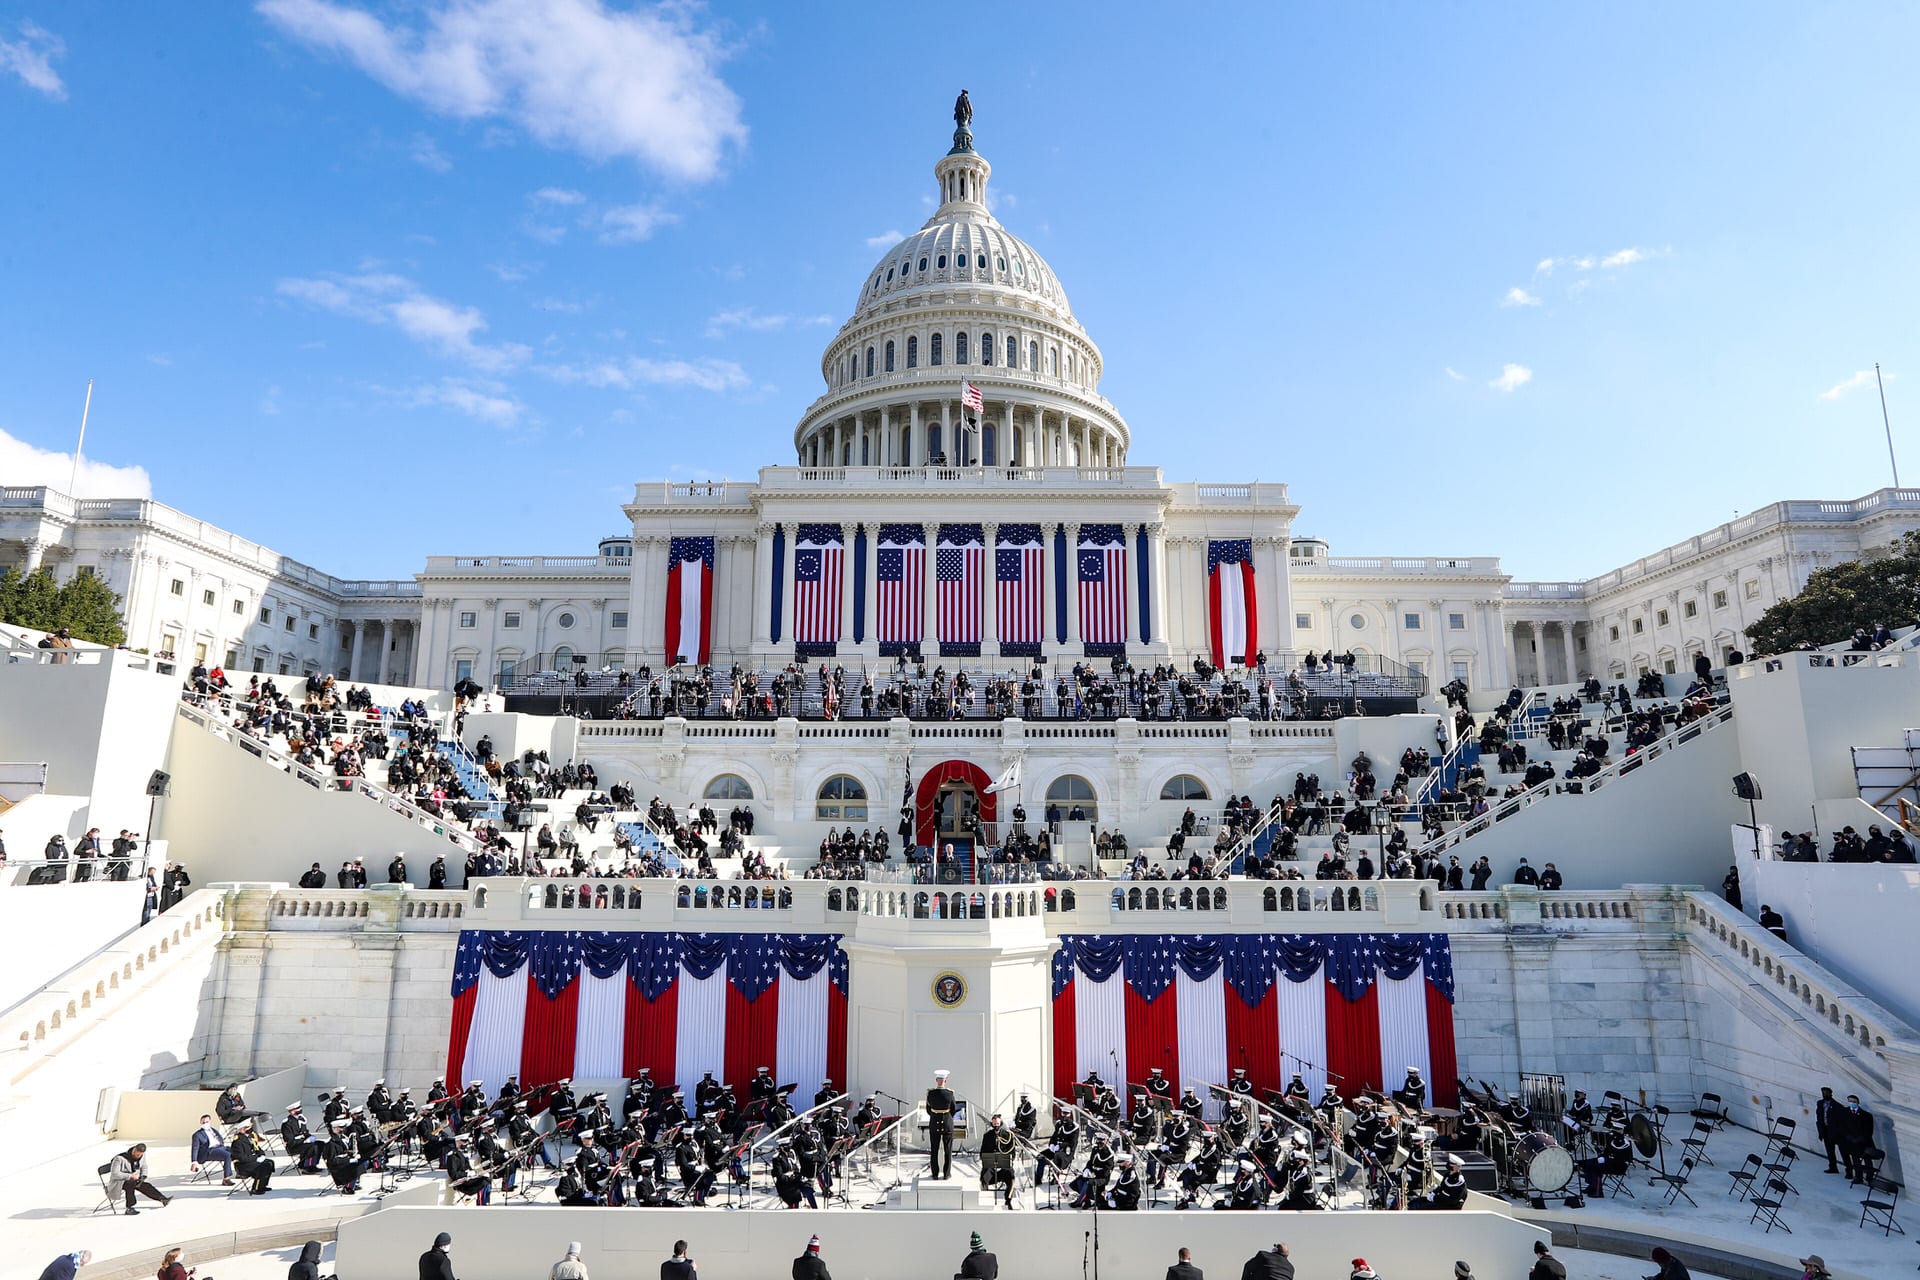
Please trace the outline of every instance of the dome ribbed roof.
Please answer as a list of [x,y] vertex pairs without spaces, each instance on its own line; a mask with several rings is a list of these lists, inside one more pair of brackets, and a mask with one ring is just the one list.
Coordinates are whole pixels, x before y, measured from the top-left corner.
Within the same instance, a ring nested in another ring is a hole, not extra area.
[[890,249],[867,276],[853,316],[855,320],[902,295],[919,290],[947,289],[957,285],[1003,289],[1026,296],[1058,314],[1060,319],[1071,320],[1072,314],[1065,292],[1049,265],[1030,245],[1010,233],[983,210],[976,216],[963,212],[935,216],[925,226]]

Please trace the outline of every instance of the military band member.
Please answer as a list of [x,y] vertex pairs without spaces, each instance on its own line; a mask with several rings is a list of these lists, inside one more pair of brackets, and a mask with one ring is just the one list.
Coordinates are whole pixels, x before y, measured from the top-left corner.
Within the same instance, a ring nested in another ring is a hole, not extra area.
[[1141,1185],[1136,1171],[1134,1158],[1130,1155],[1124,1155],[1119,1158],[1116,1178],[1106,1198],[1107,1207],[1116,1210],[1131,1211],[1139,1209],[1141,1195]]
[[1145,1088],[1151,1097],[1170,1102],[1172,1098],[1172,1086],[1165,1076],[1163,1070],[1159,1068],[1151,1068]]
[[1244,1096],[1251,1096],[1253,1088],[1245,1068],[1236,1068],[1231,1072],[1231,1076],[1227,1087],[1230,1092]]
[[1440,1183],[1428,1196],[1411,1201],[1410,1208],[1417,1210],[1458,1210],[1464,1208],[1467,1200],[1468,1189],[1464,1171],[1464,1162],[1459,1155],[1448,1155],[1446,1171]]
[[1392,1095],[1395,1101],[1416,1114],[1424,1111],[1427,1094],[1427,1087],[1417,1066],[1409,1065],[1402,1087]]
[[470,1141],[467,1135],[463,1134],[456,1139],[455,1148],[448,1153],[446,1165],[449,1189],[457,1194],[471,1195],[477,1205],[486,1205],[490,1199],[491,1179],[485,1175],[476,1171],[468,1153]]
[[1021,1138],[1031,1140],[1035,1135],[1037,1129],[1038,1113],[1026,1092],[1022,1092],[1015,1110],[1012,1123],[1014,1131]]
[[950,1179],[955,1099],[953,1092],[946,1086],[951,1073],[943,1069],[934,1072],[934,1085],[927,1092],[924,1105],[927,1114],[931,1164],[930,1175],[935,1180]]
[[979,1152],[981,1189],[990,1190],[996,1186],[1003,1187],[1006,1208],[1015,1208],[1015,1178],[1013,1160],[1017,1146],[1013,1133],[1005,1127],[1002,1114],[996,1113],[991,1118],[989,1128],[983,1136]]
[[296,1101],[286,1108],[286,1115],[280,1127],[283,1144],[289,1155],[296,1161],[301,1172],[312,1173],[318,1168],[320,1156],[320,1146],[315,1140],[302,1114],[302,1104]]
[[1178,1111],[1185,1115],[1192,1122],[1197,1123],[1201,1120],[1203,1113],[1203,1103],[1191,1087],[1187,1087],[1183,1092],[1177,1106]]
[[1116,1164],[1115,1155],[1104,1134],[1095,1134],[1082,1175],[1074,1180],[1075,1208],[1086,1208],[1097,1198],[1103,1197]]
[[1316,1210],[1321,1208],[1315,1185],[1313,1165],[1308,1151],[1296,1147],[1288,1157],[1280,1175],[1285,1189],[1281,1208],[1293,1210]]

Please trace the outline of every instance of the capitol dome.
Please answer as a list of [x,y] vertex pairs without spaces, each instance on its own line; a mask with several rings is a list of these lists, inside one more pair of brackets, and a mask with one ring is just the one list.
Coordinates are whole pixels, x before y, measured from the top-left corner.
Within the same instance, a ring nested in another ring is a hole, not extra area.
[[[1118,412],[1098,394],[1102,355],[1073,314],[1064,289],[1050,265],[1032,246],[1006,230],[989,210],[986,193],[992,166],[973,149],[970,102],[962,95],[952,147],[934,166],[940,201],[925,225],[889,248],[863,280],[851,315],[822,354],[821,371],[827,388],[796,425],[795,444],[801,466],[1112,467],[1123,466],[1130,435]],[[978,388],[984,403],[978,411],[962,407],[964,386]]]

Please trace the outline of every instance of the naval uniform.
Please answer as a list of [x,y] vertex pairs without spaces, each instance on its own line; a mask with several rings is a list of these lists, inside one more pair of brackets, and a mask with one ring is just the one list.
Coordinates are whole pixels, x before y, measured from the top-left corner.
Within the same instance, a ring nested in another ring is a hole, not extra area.
[[942,1180],[950,1177],[955,1099],[953,1092],[944,1086],[935,1086],[927,1091],[925,1105],[929,1121],[928,1129],[931,1152],[931,1177]]

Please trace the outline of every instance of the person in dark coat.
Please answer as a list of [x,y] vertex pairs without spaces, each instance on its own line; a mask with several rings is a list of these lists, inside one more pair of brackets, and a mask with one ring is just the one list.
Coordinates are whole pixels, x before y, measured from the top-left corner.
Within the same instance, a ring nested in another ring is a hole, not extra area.
[[660,1265],[660,1280],[697,1280],[697,1266],[688,1253],[688,1243],[684,1240],[676,1240],[671,1257]]
[[1567,1272],[1565,1267],[1558,1259],[1553,1257],[1546,1242],[1536,1240],[1533,1246],[1535,1260],[1529,1274],[1529,1280],[1566,1280]]
[[1656,1247],[1651,1252],[1650,1257],[1656,1264],[1658,1268],[1656,1274],[1644,1280],[1690,1280],[1690,1271],[1664,1247]]
[[432,1248],[421,1255],[418,1261],[418,1280],[456,1280],[451,1264],[449,1253],[452,1239],[450,1234],[443,1231],[436,1236]]
[[1165,1280],[1204,1280],[1202,1269],[1193,1264],[1190,1249],[1183,1247],[1178,1250],[1178,1261],[1167,1269]]
[[803,1254],[795,1258],[792,1264],[792,1280],[831,1280],[829,1270],[820,1255],[821,1244],[818,1236],[814,1235],[810,1239]]
[[320,1280],[319,1266],[323,1249],[322,1241],[310,1240],[304,1244],[299,1260],[290,1265],[287,1280]]
[[1830,1086],[1821,1088],[1821,1098],[1816,1102],[1815,1113],[1817,1136],[1824,1145],[1827,1159],[1826,1173],[1835,1174],[1840,1172],[1837,1162],[1841,1126],[1838,1120],[1843,1108]]
[[74,1280],[77,1271],[92,1261],[91,1251],[80,1250],[60,1255],[45,1266],[38,1280]]
[[1241,1280],[1293,1280],[1295,1272],[1291,1261],[1288,1246],[1281,1241],[1270,1251],[1258,1252],[1243,1265]]
[[970,1238],[970,1251],[962,1263],[957,1274],[965,1280],[998,1280],[998,1265],[996,1255],[986,1250],[981,1236],[975,1231]]

